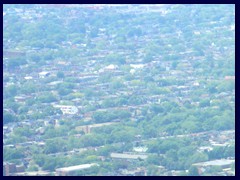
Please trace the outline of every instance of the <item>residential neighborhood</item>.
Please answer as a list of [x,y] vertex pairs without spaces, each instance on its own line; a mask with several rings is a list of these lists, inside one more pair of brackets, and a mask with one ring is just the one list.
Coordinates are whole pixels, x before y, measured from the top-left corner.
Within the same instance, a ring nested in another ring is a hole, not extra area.
[[230,4],[226,5],[187,5],[183,4],[159,5],[69,4],[4,4],[3,9],[3,176],[12,176],[134,176],[235,176],[235,6]]

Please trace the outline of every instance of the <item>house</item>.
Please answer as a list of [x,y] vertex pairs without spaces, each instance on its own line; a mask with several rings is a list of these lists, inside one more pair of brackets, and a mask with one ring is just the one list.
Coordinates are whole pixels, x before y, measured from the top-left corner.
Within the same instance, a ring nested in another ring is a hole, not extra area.
[[147,151],[149,149],[146,147],[133,147],[133,151],[138,152],[142,152],[143,153]]
[[83,126],[79,126],[75,128],[77,131],[83,131],[85,133],[90,133],[92,128],[103,127],[101,126],[106,126],[114,124],[116,124],[116,122],[107,122],[109,123],[105,123],[95,124]]
[[60,110],[61,110],[63,114],[68,114],[73,115],[78,113],[78,108],[76,106],[64,105],[54,105],[55,108],[60,108]]
[[141,69],[145,67],[145,64],[130,64],[130,68],[131,67],[134,69]]
[[29,80],[33,79],[33,77],[31,76],[25,76],[24,79]]
[[139,167],[133,170],[131,170],[125,169],[121,170],[121,175],[128,176],[147,176],[147,172],[145,167]]
[[235,76],[225,76],[225,78],[223,79],[228,80],[235,80]]
[[118,69],[118,66],[116,65],[111,64],[103,68],[98,71],[100,73],[106,72],[110,72],[114,71]]
[[39,73],[39,78],[45,78],[49,76],[51,74],[49,73],[51,72],[43,71]]
[[15,96],[14,98],[15,102],[19,102],[20,104],[20,102],[24,103],[27,99],[31,97],[32,96],[22,95],[20,96]]
[[213,150],[213,147],[209,146],[202,146],[198,148],[198,151],[201,152],[208,152]]

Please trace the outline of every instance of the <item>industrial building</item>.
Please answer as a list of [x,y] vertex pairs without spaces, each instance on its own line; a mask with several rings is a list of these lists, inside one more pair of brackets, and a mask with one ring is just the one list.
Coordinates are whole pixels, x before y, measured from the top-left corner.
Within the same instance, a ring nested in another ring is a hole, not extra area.
[[56,169],[56,176],[71,176],[74,172],[79,171],[85,170],[90,168],[94,166],[99,166],[99,165],[95,163],[90,163],[92,164],[85,164],[74,166],[67,167],[61,168]]

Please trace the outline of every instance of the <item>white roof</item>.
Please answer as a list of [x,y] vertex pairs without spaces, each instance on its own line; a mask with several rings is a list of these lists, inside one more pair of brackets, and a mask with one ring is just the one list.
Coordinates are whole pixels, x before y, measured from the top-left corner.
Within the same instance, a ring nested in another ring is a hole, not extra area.
[[140,152],[145,152],[149,149],[146,147],[135,147],[134,146],[133,151]]
[[25,176],[33,176],[42,175],[46,175],[46,176],[50,174],[50,172],[46,171],[34,171],[32,172],[22,172],[14,173],[14,175],[18,175],[22,176],[20,175]]
[[148,156],[147,155],[137,154],[130,154],[116,153],[111,153],[111,155],[109,155],[113,158],[117,158],[128,159],[138,159],[138,158],[142,159],[146,159]]
[[105,69],[116,69],[118,67],[115,65],[111,64],[107,66],[106,65]]
[[196,163],[192,165],[199,166],[218,166],[229,165],[235,162],[235,160],[223,159],[219,159],[221,160],[216,160],[204,162]]
[[74,108],[74,109],[78,107],[70,105],[53,105],[53,107],[58,108]]
[[130,67],[135,68],[142,68],[146,65],[142,64],[130,64]]
[[137,70],[131,69],[130,72],[132,74],[134,74],[136,71]]
[[29,80],[29,79],[33,79],[33,77],[31,76],[25,76],[24,79]]
[[93,166],[99,166],[99,165],[95,163],[90,163],[92,164],[85,164],[74,166],[67,167],[61,168],[56,169],[56,171],[67,171],[67,172],[79,170],[85,169],[89,168]]
[[39,75],[45,75],[49,73],[50,72],[44,71],[42,72],[40,72]]

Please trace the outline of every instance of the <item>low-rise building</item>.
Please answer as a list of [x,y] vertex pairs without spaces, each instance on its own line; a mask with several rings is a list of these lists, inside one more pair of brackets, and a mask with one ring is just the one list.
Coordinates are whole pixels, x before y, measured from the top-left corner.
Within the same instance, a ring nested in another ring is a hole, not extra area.
[[76,106],[62,105],[54,105],[55,108],[60,108],[60,110],[61,110],[63,114],[69,114],[73,115],[78,113],[78,108]]
[[77,131],[83,131],[85,134],[90,133],[92,128],[96,128],[100,127],[105,126],[116,124],[116,122],[106,122],[108,123],[93,124],[91,125],[79,126],[75,128]]
[[216,160],[203,162],[196,163],[191,165],[197,167],[198,171],[198,172],[200,175],[206,171],[207,170],[214,166],[215,166],[219,167],[223,169],[225,168],[229,168],[234,162],[235,164],[235,160],[225,159],[220,159]]
[[11,176],[47,176],[54,175],[50,172],[46,171],[34,171],[30,172],[20,172],[11,174]]
[[80,171],[91,168],[91,167],[95,166],[99,166],[99,165],[95,163],[90,163],[92,164],[85,164],[74,166],[67,167],[61,168],[56,169],[56,176],[68,176],[72,174],[73,172]]
[[49,76],[51,74],[49,73],[51,72],[43,71],[39,73],[39,78],[45,78]]
[[132,154],[126,153],[111,153],[110,156],[111,158],[118,159],[125,159],[134,160],[141,159],[145,159],[149,156],[148,155],[144,154],[136,154],[130,153]]

